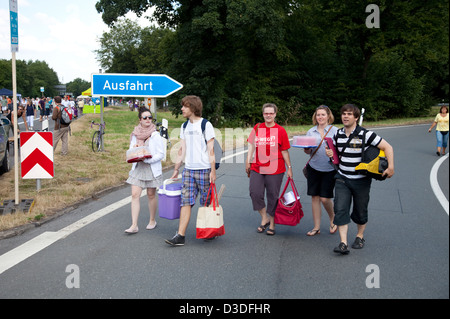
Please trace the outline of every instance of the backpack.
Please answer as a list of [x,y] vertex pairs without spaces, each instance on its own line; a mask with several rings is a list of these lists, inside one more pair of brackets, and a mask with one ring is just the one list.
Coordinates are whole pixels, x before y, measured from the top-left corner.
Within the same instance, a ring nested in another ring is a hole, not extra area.
[[73,116],[73,112],[72,108],[69,107],[64,105],[61,105],[61,114],[60,123],[64,125],[68,125],[72,122]]
[[[223,151],[217,139],[214,139],[214,144],[215,164],[215,169],[217,170],[220,166],[221,159],[223,155]],[[205,140],[205,144],[207,144],[205,133],[206,123],[209,121],[203,118],[202,120],[201,127],[203,135]],[[188,119],[187,121],[183,123],[183,133],[189,121]]]
[[381,176],[385,169],[386,170],[388,166],[388,162],[386,157],[384,151],[377,148],[371,145],[364,152],[365,144],[365,139],[367,131],[368,130],[364,129],[362,144],[362,159],[360,164],[355,167],[355,171],[356,171],[360,174],[369,176],[376,180],[385,180],[387,176]]

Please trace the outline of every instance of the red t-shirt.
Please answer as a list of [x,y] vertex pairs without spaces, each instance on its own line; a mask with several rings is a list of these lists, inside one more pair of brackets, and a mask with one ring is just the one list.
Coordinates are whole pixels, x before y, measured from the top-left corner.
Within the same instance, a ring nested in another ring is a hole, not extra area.
[[[261,174],[265,174],[272,175],[284,173],[286,171],[285,167],[285,163],[281,152],[290,148],[290,142],[287,133],[284,128],[277,124],[270,128],[266,127],[265,123],[260,123],[255,126],[247,140],[250,143],[254,144],[256,148],[254,159],[251,163],[251,170],[255,171]],[[256,137],[254,136],[256,131]]]

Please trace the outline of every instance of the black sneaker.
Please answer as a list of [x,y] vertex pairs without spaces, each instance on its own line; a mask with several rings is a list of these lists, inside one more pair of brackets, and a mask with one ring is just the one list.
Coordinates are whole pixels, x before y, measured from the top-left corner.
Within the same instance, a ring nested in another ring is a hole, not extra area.
[[218,236],[213,236],[215,237],[205,238],[204,241],[207,242],[212,241],[218,238]]
[[165,242],[170,245],[175,246],[183,246],[185,243],[185,236],[182,236],[177,233],[176,234],[172,239],[166,239]]
[[354,243],[352,244],[352,248],[355,249],[361,249],[363,248],[365,243],[365,239],[364,238],[356,237]]
[[350,252],[347,245],[345,243],[341,242],[337,247],[335,247],[333,251],[337,253],[340,253],[344,255],[348,254]]

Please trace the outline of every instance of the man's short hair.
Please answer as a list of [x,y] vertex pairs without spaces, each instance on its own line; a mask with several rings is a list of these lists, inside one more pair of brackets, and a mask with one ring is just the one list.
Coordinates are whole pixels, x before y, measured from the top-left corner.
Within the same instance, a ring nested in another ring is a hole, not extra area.
[[356,106],[353,104],[346,104],[342,106],[340,112],[341,112],[341,116],[344,112],[352,112],[355,118],[359,118],[361,114],[360,109]]
[[277,113],[277,106],[273,103],[265,103],[262,107],[262,112],[264,113],[265,108],[272,108],[274,109],[274,113]]

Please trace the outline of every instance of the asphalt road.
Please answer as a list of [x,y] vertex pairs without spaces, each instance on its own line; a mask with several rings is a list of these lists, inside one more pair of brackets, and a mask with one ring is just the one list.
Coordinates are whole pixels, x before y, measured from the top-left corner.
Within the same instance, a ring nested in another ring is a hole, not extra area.
[[[88,202],[56,219],[15,237],[0,240],[0,298],[89,298],[230,299],[247,299],[370,298],[381,299],[428,298],[449,299],[449,217],[434,194],[430,181],[430,173],[437,160],[444,160],[438,171],[438,182],[448,202],[449,188],[449,162],[435,155],[435,135],[427,133],[427,125],[376,129],[395,149],[395,177],[385,181],[374,181],[372,185],[368,225],[365,233],[366,245],[362,250],[351,249],[349,256],[334,254],[333,249],[339,242],[338,234],[328,234],[328,217],[324,211],[322,215],[322,234],[312,237],[304,235],[313,227],[310,198],[306,194],[306,182],[301,171],[308,158],[302,150],[291,148],[290,153],[294,170],[294,180],[299,191],[305,215],[296,227],[277,225],[275,237],[255,232],[260,222],[259,214],[253,211],[248,193],[248,180],[242,163],[223,163],[218,171],[217,187],[225,183],[226,189],[221,201],[224,211],[226,235],[211,242],[195,239],[195,219],[198,205],[194,207],[184,247],[171,247],[164,243],[164,239],[173,237],[179,221],[159,218],[157,228],[151,231],[145,230],[148,219],[146,196],[141,198],[140,232],[134,235],[126,235],[123,231],[130,226],[130,187],[124,187]],[[349,241],[352,242],[356,233],[356,225],[350,224]],[[115,206],[109,206],[121,200],[125,200]],[[164,173],[167,179],[172,171]]]

